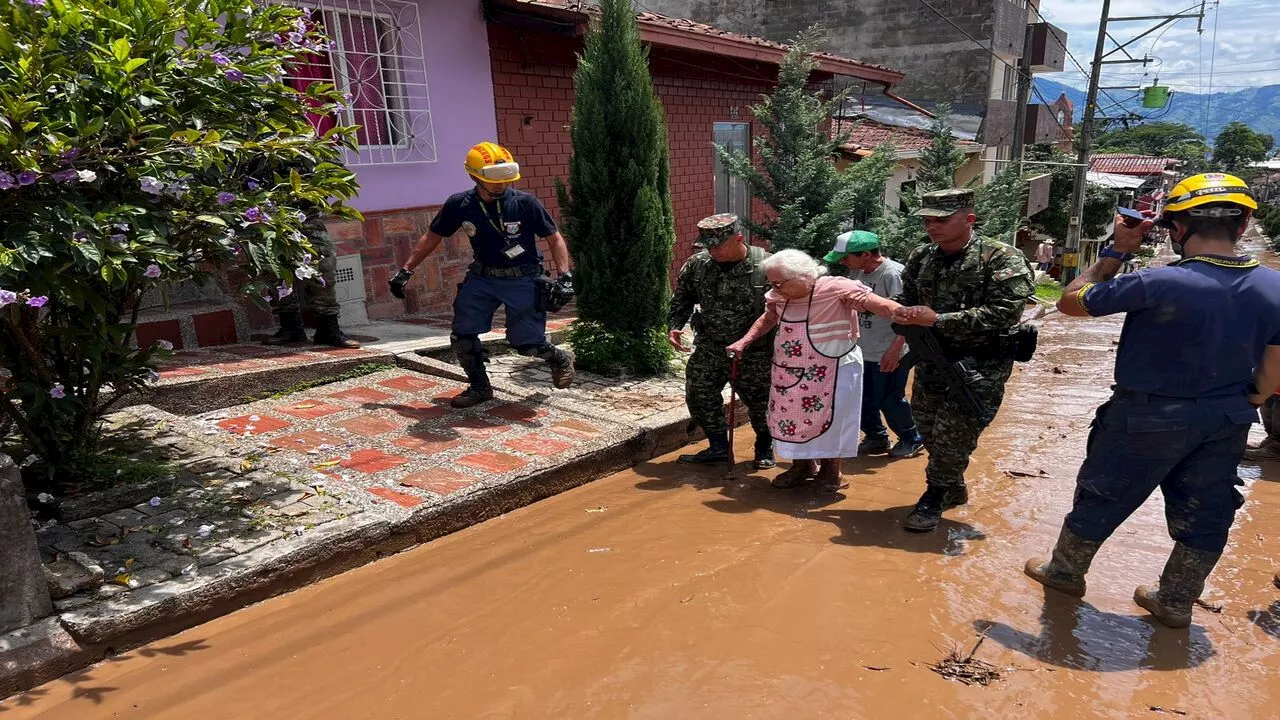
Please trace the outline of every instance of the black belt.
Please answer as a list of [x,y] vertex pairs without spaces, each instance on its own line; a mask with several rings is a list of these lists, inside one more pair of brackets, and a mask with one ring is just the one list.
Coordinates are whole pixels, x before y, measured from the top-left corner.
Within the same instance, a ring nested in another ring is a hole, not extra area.
[[1245,397],[1233,393],[1220,395],[1191,397],[1162,395],[1133,390],[1117,386],[1112,387],[1114,397],[1132,401],[1141,404],[1156,402],[1214,402],[1237,397]]
[[519,277],[535,277],[545,274],[541,265],[530,264],[507,268],[482,266],[477,263],[471,267],[475,274],[484,277],[512,278]]

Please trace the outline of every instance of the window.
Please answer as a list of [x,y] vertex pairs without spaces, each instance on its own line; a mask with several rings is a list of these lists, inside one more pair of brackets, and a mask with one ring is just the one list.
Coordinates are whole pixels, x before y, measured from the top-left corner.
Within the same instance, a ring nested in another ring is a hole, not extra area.
[[[302,92],[314,82],[330,82],[347,94],[349,100],[340,122],[358,126],[356,134],[359,149],[347,158],[348,165],[366,165],[435,161],[434,134],[431,121],[421,29],[417,4],[382,0],[328,0],[306,7],[312,11],[312,22],[332,40],[329,52],[310,55],[291,69],[286,82]],[[336,124],[334,117],[310,116],[319,133],[326,132]]]
[[[746,184],[741,178],[731,175],[724,166],[718,153],[714,153],[715,213],[733,213],[743,220],[750,219],[750,197]],[[728,150],[749,153],[750,141],[749,125],[745,123],[714,123],[714,142]]]

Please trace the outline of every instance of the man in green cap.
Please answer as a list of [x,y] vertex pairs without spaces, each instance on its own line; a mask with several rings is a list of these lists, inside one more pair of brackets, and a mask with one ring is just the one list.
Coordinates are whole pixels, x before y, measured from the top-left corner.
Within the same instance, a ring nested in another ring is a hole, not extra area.
[[[937,528],[944,510],[968,503],[968,494],[963,475],[981,434],[997,414],[1014,363],[1009,336],[1018,326],[1028,298],[1034,294],[1033,273],[1025,257],[1016,248],[976,235],[973,191],[966,189],[950,189],[924,194],[917,215],[922,217],[930,242],[913,249],[905,263],[902,292],[895,299],[904,306],[893,318],[899,324],[931,327],[952,362],[962,361],[982,377],[969,386],[985,406],[983,414],[969,412],[959,398],[949,392],[940,369],[925,361],[916,365],[911,407],[929,455],[926,473],[926,490],[903,525],[908,531],[927,532]],[[887,351],[879,367],[888,373],[896,369],[904,341],[900,336]]]
[[[686,400],[692,420],[706,433],[710,446],[695,454],[681,456],[677,461],[692,464],[722,463],[728,459],[728,426],[724,411],[723,391],[730,379],[731,365],[725,348],[743,336],[765,309],[766,277],[760,266],[770,253],[746,244],[735,214],[716,214],[698,222],[699,236],[694,245],[704,249],[688,259],[681,269],[670,305],[668,323],[670,344],[682,353],[691,351],[682,342],[682,329],[691,319],[694,332],[694,349],[686,368]],[[750,420],[756,435],[754,461],[757,470],[775,467],[772,442],[767,420],[772,360],[772,342],[759,342],[744,352],[740,359],[736,390],[748,408]]]
[[[901,366],[889,373],[881,368],[882,357],[896,338],[889,320],[863,312],[860,317],[860,341],[864,362],[864,373],[861,428],[865,436],[858,448],[858,456],[884,454],[896,459],[914,457],[923,450],[923,439],[917,428],[905,393],[909,369]],[[849,277],[871,288],[874,294],[890,299],[901,293],[903,265],[881,255],[879,238],[876,234],[865,231],[850,231],[838,236],[835,246],[824,258],[825,262],[842,265],[849,270]],[[881,418],[882,414],[899,441],[891,447],[888,432]]]

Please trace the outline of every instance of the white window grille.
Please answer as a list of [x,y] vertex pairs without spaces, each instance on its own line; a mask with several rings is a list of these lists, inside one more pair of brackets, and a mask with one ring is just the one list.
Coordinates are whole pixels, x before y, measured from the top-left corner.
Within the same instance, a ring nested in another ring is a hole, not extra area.
[[[418,3],[392,0],[320,0],[295,3],[312,11],[312,19],[332,41],[329,52],[311,55],[288,70],[287,83],[302,91],[312,82],[330,82],[348,95],[347,107],[341,114],[340,123],[357,126],[358,151],[348,151],[348,165],[379,165],[437,161],[427,82],[425,51]],[[311,119],[321,133],[334,126],[334,119],[315,116]]]

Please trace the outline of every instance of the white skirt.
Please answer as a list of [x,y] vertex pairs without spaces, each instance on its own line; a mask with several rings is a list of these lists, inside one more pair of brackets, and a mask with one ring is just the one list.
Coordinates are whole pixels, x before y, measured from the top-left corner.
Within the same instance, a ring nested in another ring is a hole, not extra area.
[[[863,373],[863,361],[860,347],[856,347],[839,359],[831,426],[821,435],[803,443],[792,443],[774,439],[775,453],[784,460],[839,458],[855,458],[860,440],[860,431]],[[847,346],[847,341],[834,341],[834,343],[816,343],[815,347],[822,352],[838,352]]]

